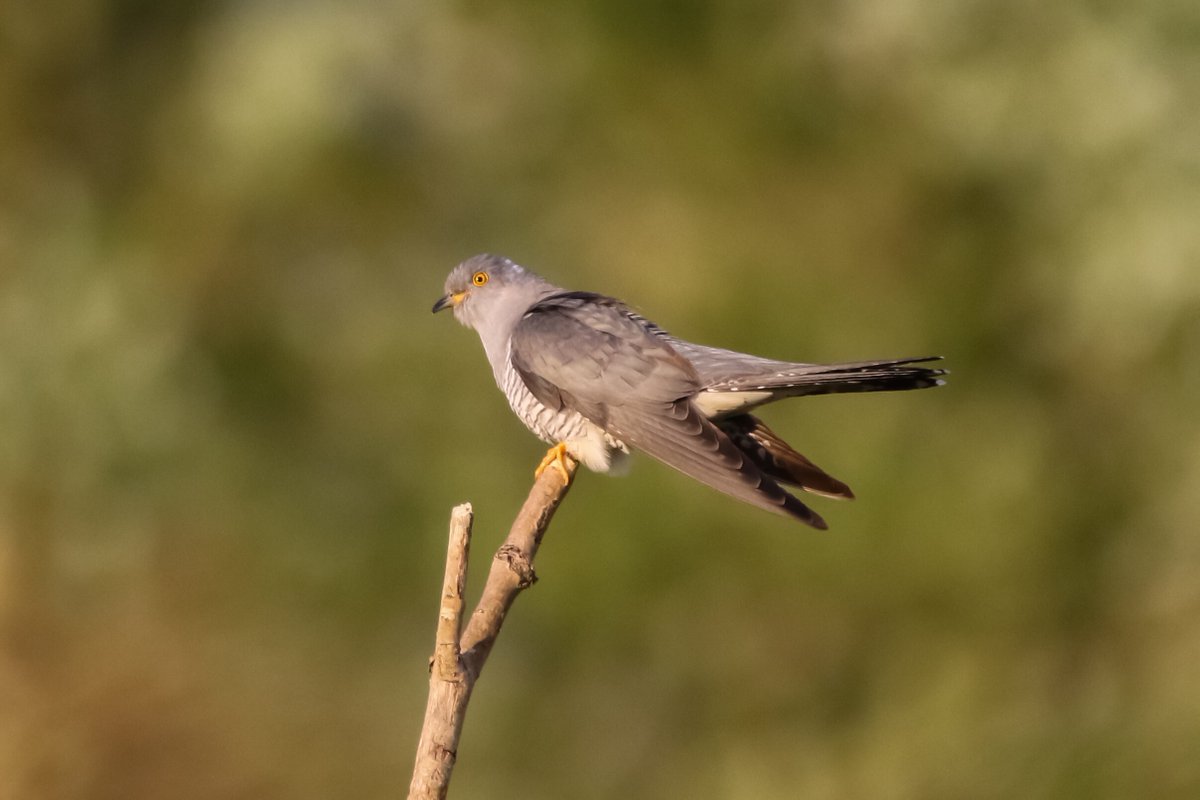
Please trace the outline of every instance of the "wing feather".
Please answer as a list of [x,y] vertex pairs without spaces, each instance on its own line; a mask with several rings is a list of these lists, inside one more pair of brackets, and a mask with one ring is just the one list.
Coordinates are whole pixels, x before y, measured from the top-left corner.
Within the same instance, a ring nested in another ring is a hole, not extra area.
[[543,404],[556,410],[574,410],[621,440],[705,484],[745,502],[778,513],[792,516],[820,529],[827,527],[822,519],[768,476],[722,431],[701,413],[691,399],[703,387],[695,369],[654,326],[614,299],[589,293],[565,292],[547,297],[532,306],[516,327],[510,342],[510,354],[514,367],[533,395]]
[[627,405],[613,409],[610,416],[610,430],[622,440],[681,472],[717,490],[762,509],[794,517],[818,529],[828,527],[819,515],[785,490],[772,478],[765,474],[728,436],[705,417],[690,400],[681,400],[666,406],[654,407]]

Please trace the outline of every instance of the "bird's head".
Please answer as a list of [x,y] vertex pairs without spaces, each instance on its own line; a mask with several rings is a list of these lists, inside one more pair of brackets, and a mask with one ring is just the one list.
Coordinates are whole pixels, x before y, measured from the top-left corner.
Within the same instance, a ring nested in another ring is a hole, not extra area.
[[515,312],[523,313],[528,306],[554,288],[539,277],[506,258],[488,254],[482,254],[471,257],[454,268],[446,279],[445,293],[432,307],[434,313],[450,307],[456,319],[462,324],[477,330],[486,321],[491,322],[510,317]]

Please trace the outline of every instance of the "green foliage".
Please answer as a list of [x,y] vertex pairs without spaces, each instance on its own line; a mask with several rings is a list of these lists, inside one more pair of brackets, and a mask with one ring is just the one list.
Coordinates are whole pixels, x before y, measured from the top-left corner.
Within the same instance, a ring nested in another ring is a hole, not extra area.
[[473,588],[525,492],[542,449],[506,409],[473,334],[427,312],[451,266],[477,251],[503,252],[564,285],[620,295],[682,337],[812,362],[943,353],[953,373],[948,388],[914,394],[815,398],[770,409],[770,424],[858,492],[855,504],[813,501],[834,528],[826,535],[753,511],[643,460],[625,480],[582,474],[539,559],[539,583],[513,614],[472,705],[454,788],[458,797],[1189,798],[1200,794],[1200,356],[1200,15],[1187,3],[836,2],[752,3],[41,3],[6,10],[0,38],[0,706],[0,795],[28,798],[387,797],[404,789],[420,722],[450,505],[469,498],[477,510]]

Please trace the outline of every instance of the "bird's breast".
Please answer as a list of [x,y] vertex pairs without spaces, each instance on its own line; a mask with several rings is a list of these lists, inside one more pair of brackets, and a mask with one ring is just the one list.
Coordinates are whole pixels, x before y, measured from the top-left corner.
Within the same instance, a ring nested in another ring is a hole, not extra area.
[[549,408],[540,402],[530,391],[509,360],[499,381],[500,387],[514,412],[527,428],[545,442],[552,444],[566,443],[569,454],[595,472],[608,472],[623,465],[622,456],[629,452],[626,445],[574,410]]

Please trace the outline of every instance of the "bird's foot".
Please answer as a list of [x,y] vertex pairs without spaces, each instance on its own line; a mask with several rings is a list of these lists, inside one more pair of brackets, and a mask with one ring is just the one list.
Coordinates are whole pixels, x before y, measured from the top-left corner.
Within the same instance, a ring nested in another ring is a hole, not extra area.
[[560,443],[550,448],[535,471],[535,479],[540,477],[545,470],[552,467],[558,471],[567,486],[571,483],[574,466],[573,460],[569,469],[567,462],[570,457],[567,452],[565,443]]

